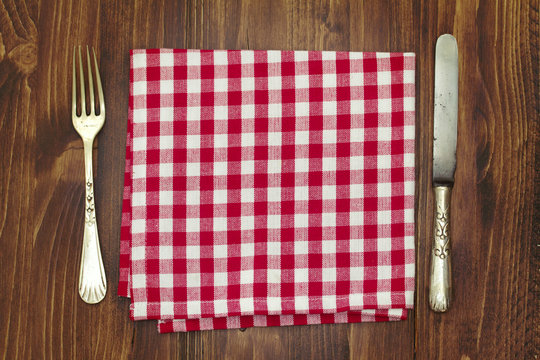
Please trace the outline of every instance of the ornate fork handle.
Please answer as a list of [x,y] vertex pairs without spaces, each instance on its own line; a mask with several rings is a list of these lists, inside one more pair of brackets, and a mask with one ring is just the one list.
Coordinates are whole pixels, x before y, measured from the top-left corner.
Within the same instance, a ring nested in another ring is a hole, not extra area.
[[107,290],[106,279],[99,242],[96,218],[96,214],[94,198],[94,190],[92,164],[92,151],[93,139],[84,139],[85,176],[86,180],[85,188],[86,192],[85,205],[85,220],[79,282],[79,293],[81,297],[85,302],[93,304],[100,302],[105,296]]

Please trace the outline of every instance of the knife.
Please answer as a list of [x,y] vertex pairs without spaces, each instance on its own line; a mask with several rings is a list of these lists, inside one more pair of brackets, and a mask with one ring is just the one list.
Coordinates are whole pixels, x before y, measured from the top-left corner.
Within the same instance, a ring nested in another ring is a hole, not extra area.
[[434,110],[433,165],[433,178],[432,182],[435,200],[434,212],[429,299],[430,307],[437,312],[446,312],[450,305],[452,293],[451,277],[450,220],[450,202],[456,164],[457,125],[458,113],[458,55],[456,39],[451,34],[446,34],[439,37],[436,44],[435,61]]

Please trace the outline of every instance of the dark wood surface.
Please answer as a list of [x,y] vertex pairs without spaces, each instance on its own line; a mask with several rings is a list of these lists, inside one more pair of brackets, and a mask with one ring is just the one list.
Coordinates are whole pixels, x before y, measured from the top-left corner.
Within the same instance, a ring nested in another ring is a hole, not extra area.
[[[376,1],[320,0],[309,2],[294,0],[195,1],[186,3],[167,1],[21,1],[0,0],[0,354],[3,359],[164,359],[168,358],[241,359],[439,359],[535,359],[540,356],[539,339],[539,223],[538,127],[539,105],[539,1]],[[158,335],[154,322],[131,322],[128,317],[129,300],[117,297],[119,238],[128,99],[129,49],[155,47],[227,49],[284,49],[382,51],[412,51],[417,53],[417,183],[416,192],[417,276],[416,307],[407,321],[392,323],[265,328]],[[447,32],[455,34],[460,50],[458,167],[453,195],[453,266],[455,300],[450,311],[443,315],[430,312],[427,304],[428,264],[433,204],[430,179],[434,54],[436,37]],[[83,145],[70,123],[71,51],[74,44],[90,44],[98,49],[107,105],[107,120],[96,144],[96,207],[109,289],[106,299],[96,307],[84,304],[76,294],[83,225]]]

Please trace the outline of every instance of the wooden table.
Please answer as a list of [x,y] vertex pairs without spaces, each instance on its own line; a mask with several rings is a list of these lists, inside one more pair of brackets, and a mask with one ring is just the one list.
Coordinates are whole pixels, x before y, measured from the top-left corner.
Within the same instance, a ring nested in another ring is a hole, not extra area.
[[[533,359],[539,356],[539,189],[538,160],[539,72],[539,1],[387,1],[324,0],[309,2],[294,0],[195,1],[186,3],[167,1],[15,1],[0,1],[0,284],[0,353],[3,359],[124,359],[204,358],[257,359],[315,358],[338,359],[438,359]],[[416,198],[417,278],[416,307],[407,321],[391,323],[265,328],[158,335],[154,322],[131,322],[128,317],[129,300],[117,297],[119,238],[128,101],[129,49],[160,47],[224,49],[274,49],[410,51],[417,52],[417,175]],[[426,300],[432,215],[431,172],[434,52],[436,38],[445,31],[456,35],[460,53],[460,90],[458,164],[453,199],[453,252],[455,300],[450,311],[441,315],[429,311]],[[96,147],[96,206],[109,289],[106,299],[96,306],[85,305],[76,294],[83,225],[83,145],[71,124],[70,113],[72,46],[86,43],[98,49],[107,105],[107,119]]]

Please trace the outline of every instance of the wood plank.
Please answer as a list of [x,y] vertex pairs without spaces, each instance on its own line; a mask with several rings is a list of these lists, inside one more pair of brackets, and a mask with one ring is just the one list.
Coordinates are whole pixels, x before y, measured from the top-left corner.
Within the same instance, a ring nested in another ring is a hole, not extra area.
[[[531,46],[531,40],[538,37],[538,22],[534,23],[532,3],[518,2],[481,3],[459,2],[455,5],[439,1],[437,24],[426,23],[425,29],[435,28],[436,33],[453,32],[457,38],[460,55],[460,91],[458,141],[458,162],[452,207],[454,302],[449,312],[442,315],[429,311],[426,303],[428,286],[429,244],[433,196],[430,192],[418,209],[425,208],[427,222],[420,224],[417,300],[417,358],[422,359],[449,358],[455,359],[498,358],[518,359],[530,358],[529,345],[524,341],[528,326],[527,317],[530,312],[528,301],[528,285],[536,270],[529,268],[533,218],[532,199],[534,195],[534,142],[537,117],[533,92],[538,90],[538,63],[532,64],[532,52],[538,50]],[[432,89],[433,75],[431,66],[425,72],[427,84],[421,88],[420,103],[431,104]],[[427,42],[425,57],[433,57],[435,35],[421,34]],[[429,128],[432,124],[432,113],[424,113],[423,119],[429,119]],[[428,170],[425,159],[421,168]],[[429,150],[425,157],[431,158]]]
[[[4,1],[0,1],[0,258],[0,354],[1,358],[160,359],[164,358],[243,359],[329,358],[336,359],[533,358],[540,355],[538,303],[539,272],[538,227],[540,177],[536,171],[538,158],[539,50],[538,1],[452,2],[419,0],[366,2],[343,0],[302,1],[296,0],[139,1]],[[157,47],[195,48],[344,50],[363,51],[414,51],[417,55],[417,197],[416,201],[417,267],[417,304],[408,321],[382,324],[330,325],[201,332],[159,335],[154,321],[132,323],[128,318],[129,300],[117,297],[119,237],[129,81],[129,49]],[[453,248],[455,300],[449,314],[432,314],[426,303],[433,200],[430,192],[434,46],[437,36],[445,32],[456,34],[460,52],[460,106],[458,164],[453,200]],[[106,299],[96,307],[84,304],[77,295],[78,268],[82,241],[83,185],[83,145],[71,125],[69,109],[71,86],[71,50],[76,43],[97,47],[107,103],[107,121],[96,142],[96,208],[109,289]]]
[[[30,290],[33,243],[34,226],[38,221],[32,215],[35,180],[35,162],[33,150],[36,138],[36,109],[35,104],[36,94],[33,90],[34,80],[31,76],[37,65],[36,36],[36,28],[27,11],[17,12],[13,4],[0,4],[0,167],[0,252],[1,286],[0,304],[2,311],[0,318],[0,348],[4,358],[8,353],[13,357],[24,357],[28,354],[31,343],[26,334],[28,318],[26,310],[31,303]],[[18,16],[13,16],[14,11]]]

